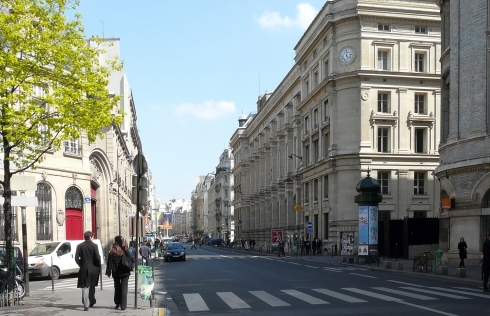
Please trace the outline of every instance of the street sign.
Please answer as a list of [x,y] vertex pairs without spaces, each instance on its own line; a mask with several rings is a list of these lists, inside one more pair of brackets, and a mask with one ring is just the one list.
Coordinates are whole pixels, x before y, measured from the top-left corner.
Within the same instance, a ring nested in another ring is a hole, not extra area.
[[[37,207],[38,205],[38,201],[37,197],[19,196],[11,196],[11,206],[30,207]],[[4,204],[4,198],[0,196],[0,204]]]
[[84,199],[84,203],[91,203],[91,197],[89,196],[85,196]]
[[309,222],[306,222],[306,232],[309,233],[313,233],[313,223],[311,221],[307,221]]
[[135,157],[133,163],[133,168],[135,173],[141,175],[143,175],[147,173],[148,167],[146,159],[143,154],[138,153]]
[[34,176],[15,175],[11,177],[11,189],[21,191],[31,190],[36,191],[37,187],[36,181]]

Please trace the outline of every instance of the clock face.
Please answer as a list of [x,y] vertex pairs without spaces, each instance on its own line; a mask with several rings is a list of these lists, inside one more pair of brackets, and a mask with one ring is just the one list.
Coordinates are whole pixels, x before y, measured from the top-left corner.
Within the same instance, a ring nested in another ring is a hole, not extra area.
[[347,63],[353,60],[354,54],[353,49],[349,47],[346,47],[342,49],[340,53],[340,61],[343,63]]

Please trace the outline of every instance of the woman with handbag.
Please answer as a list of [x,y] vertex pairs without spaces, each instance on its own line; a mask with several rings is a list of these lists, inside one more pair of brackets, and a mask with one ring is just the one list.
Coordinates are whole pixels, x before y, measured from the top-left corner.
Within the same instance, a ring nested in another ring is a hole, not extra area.
[[115,309],[125,310],[127,307],[128,284],[131,268],[127,266],[128,262],[131,264],[130,254],[128,252],[128,245],[126,240],[121,236],[116,236],[115,241],[110,250],[107,262],[106,274],[109,278],[112,274],[114,281],[114,286],[115,290],[114,297]]
[[468,258],[467,257],[467,245],[462,236],[460,239],[460,243],[459,241],[458,246],[460,261],[459,268],[465,268],[464,259]]

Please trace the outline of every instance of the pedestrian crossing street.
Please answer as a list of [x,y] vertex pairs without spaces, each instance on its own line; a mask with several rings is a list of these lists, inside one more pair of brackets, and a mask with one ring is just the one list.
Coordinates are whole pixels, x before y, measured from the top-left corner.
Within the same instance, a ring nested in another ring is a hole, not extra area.
[[[55,291],[60,290],[80,290],[77,287],[78,278],[74,277],[75,278],[68,278],[56,280],[54,282],[54,287]],[[107,277],[103,277],[102,284],[103,288],[114,288],[114,281],[112,277],[111,278]],[[135,279],[134,275],[131,275],[128,282],[128,292],[134,292],[135,284]],[[48,286],[41,289],[43,291],[52,291],[52,286],[50,281]],[[99,279],[99,284],[97,288],[100,288],[101,283]]]
[[197,312],[210,311],[213,305],[223,305],[215,303],[217,297],[232,310],[260,308],[264,303],[271,307],[293,307],[304,303],[312,305],[331,305],[340,304],[344,307],[346,302],[351,304],[366,303],[376,300],[406,304],[415,303],[419,301],[434,301],[448,299],[455,300],[490,299],[490,295],[477,288],[465,287],[444,288],[440,287],[426,287],[392,280],[388,280],[389,285],[385,287],[368,287],[362,288],[346,287],[335,290],[323,288],[301,289],[284,289],[271,292],[258,290],[254,291],[244,291],[239,293],[227,292],[203,293],[186,293],[172,296],[174,300],[183,301],[189,312]]

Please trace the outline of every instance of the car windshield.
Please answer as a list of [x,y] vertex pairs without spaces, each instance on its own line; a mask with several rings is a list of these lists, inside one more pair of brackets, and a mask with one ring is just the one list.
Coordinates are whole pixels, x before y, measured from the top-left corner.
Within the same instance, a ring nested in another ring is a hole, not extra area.
[[52,253],[60,243],[61,242],[54,242],[52,243],[46,243],[37,245],[32,251],[31,250],[30,256],[39,255],[43,255]]
[[169,243],[168,246],[168,250],[183,250],[183,248],[181,244],[179,243]]

